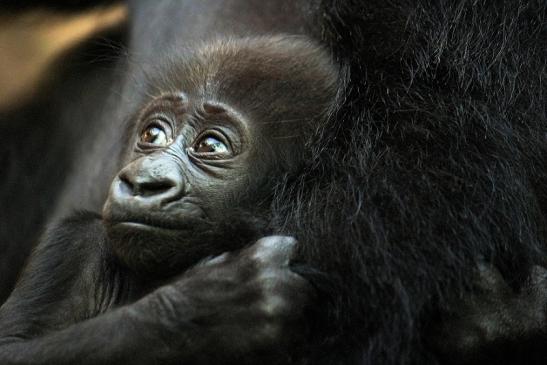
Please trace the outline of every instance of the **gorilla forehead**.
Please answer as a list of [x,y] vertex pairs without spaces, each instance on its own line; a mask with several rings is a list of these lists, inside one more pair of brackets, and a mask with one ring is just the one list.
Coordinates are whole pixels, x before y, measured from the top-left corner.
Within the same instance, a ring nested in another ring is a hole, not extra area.
[[193,47],[173,48],[166,56],[164,62],[155,66],[151,73],[150,86],[154,90],[175,92],[184,91],[190,97],[217,101],[229,104],[249,114],[259,113],[257,120],[265,121],[288,117],[308,119],[324,113],[333,102],[337,88],[338,72],[327,52],[307,38],[296,36],[270,36],[247,38],[219,38],[198,44]]

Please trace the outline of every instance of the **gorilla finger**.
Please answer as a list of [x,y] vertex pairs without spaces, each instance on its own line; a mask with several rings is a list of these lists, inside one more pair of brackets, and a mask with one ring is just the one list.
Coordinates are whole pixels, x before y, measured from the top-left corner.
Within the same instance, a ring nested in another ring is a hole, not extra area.
[[547,270],[540,266],[534,266],[531,270],[529,277],[524,285],[521,297],[524,295],[525,301],[530,302],[533,300],[540,303],[544,303],[547,302]]
[[479,288],[485,291],[500,294],[511,294],[511,289],[501,274],[502,273],[491,264],[482,261],[478,263],[478,279],[475,281]]
[[217,256],[211,257],[208,258],[200,262],[200,266],[213,266],[222,263],[226,262],[231,256],[231,255],[228,251]]
[[532,267],[530,274],[530,278],[529,280],[530,284],[534,287],[546,287],[547,285],[547,270],[543,267],[537,265]]
[[288,266],[290,260],[293,252],[296,246],[297,241],[293,237],[285,236],[269,236],[258,240],[250,249],[252,253],[251,257],[260,262],[278,266]]

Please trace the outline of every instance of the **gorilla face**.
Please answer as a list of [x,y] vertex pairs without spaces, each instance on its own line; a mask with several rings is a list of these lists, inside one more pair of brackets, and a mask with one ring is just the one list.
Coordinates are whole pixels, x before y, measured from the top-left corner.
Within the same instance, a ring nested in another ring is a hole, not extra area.
[[[229,107],[200,99],[192,100],[183,93],[158,96],[146,107],[139,121],[139,132],[134,145],[134,157],[118,174],[112,183],[110,192],[104,207],[104,214],[115,251],[130,267],[146,266],[169,263],[181,251],[189,264],[200,258],[223,249],[222,238],[226,232],[224,224],[238,209],[228,209],[237,206],[246,185],[253,179],[252,168],[256,160],[249,149],[249,142],[254,137],[249,130],[248,125],[240,115]],[[254,237],[246,235],[238,245]],[[215,241],[219,247],[215,250]]]
[[323,118],[335,95],[336,74],[327,57],[320,49],[301,39],[258,39],[220,42],[199,47],[194,54],[179,59],[178,64],[167,66],[172,73],[168,84],[161,85],[162,81],[153,80],[155,88],[162,90],[138,114],[127,165],[121,169],[113,182],[103,210],[103,215],[115,253],[124,263],[135,270],[159,273],[178,271],[207,256],[241,247],[267,233],[268,209],[276,179],[288,173],[295,172],[305,155],[304,145],[316,122]]

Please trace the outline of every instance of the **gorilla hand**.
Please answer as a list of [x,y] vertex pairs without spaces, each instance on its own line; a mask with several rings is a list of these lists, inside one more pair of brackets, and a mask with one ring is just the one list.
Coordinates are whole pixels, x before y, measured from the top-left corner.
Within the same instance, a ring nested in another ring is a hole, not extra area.
[[181,359],[179,352],[184,347],[182,358],[194,364],[226,363],[237,360],[238,363],[255,363],[262,355],[267,356],[269,364],[276,355],[279,363],[288,363],[288,354],[284,345],[300,340],[295,336],[302,333],[296,330],[304,308],[312,294],[311,288],[304,279],[289,269],[289,260],[295,245],[295,239],[279,236],[269,236],[237,254],[227,253],[204,262],[191,269],[173,283],[159,289],[141,301],[142,311],[136,313],[135,320],[139,321],[141,316],[148,317],[150,321],[157,321],[159,326],[167,328],[173,333],[167,337],[176,341],[171,345],[174,357]]
[[[74,323],[64,328],[39,333],[33,332],[33,323],[42,316],[38,303],[24,301],[26,290],[35,286],[42,276],[29,276],[0,311],[0,364],[127,364],[171,363],[216,364],[231,363],[255,363],[267,355],[267,363],[287,363],[289,355],[283,346],[298,339],[304,332],[296,330],[304,308],[313,292],[307,282],[289,269],[289,260],[296,241],[288,237],[270,236],[235,254],[228,253],[199,264],[172,282],[157,289],[134,303],[109,310],[93,318]],[[63,305],[63,321],[72,316]],[[58,295],[58,290],[44,290],[46,294]],[[54,301],[60,298],[39,298],[38,301]],[[54,282],[58,273],[50,272]],[[64,299],[69,300],[77,296],[70,294]],[[39,266],[40,260],[36,257],[34,261]]]

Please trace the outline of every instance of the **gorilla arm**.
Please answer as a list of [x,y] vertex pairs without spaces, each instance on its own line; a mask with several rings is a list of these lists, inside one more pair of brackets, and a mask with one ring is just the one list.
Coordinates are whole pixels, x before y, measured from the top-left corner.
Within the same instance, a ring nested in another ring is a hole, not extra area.
[[[236,254],[227,253],[197,265],[172,282],[153,291],[135,302],[114,308],[117,303],[122,303],[135,294],[131,277],[106,258],[108,251],[104,241],[95,237],[105,237],[101,222],[81,219],[65,222],[62,232],[50,232],[35,253],[22,279],[12,295],[0,310],[0,364],[123,364],[127,363],[146,364],[158,361],[170,361],[198,363],[224,363],[236,360],[251,363],[258,361],[262,354],[267,354],[267,363],[288,361],[281,342],[289,340],[283,329],[290,324],[293,334],[295,325],[309,296],[308,287],[303,279],[289,270],[288,263],[295,242],[292,238],[272,236],[260,240],[254,245]],[[90,233],[83,238],[73,241],[70,236],[81,237],[82,227]]]

